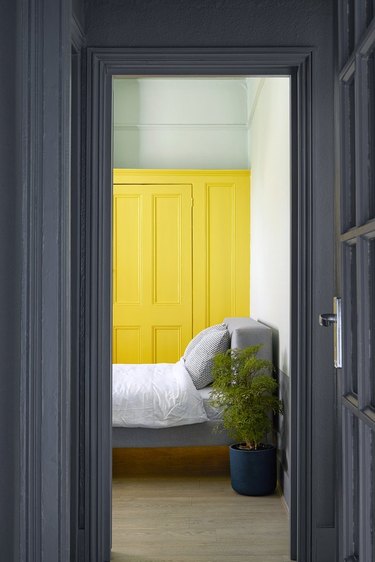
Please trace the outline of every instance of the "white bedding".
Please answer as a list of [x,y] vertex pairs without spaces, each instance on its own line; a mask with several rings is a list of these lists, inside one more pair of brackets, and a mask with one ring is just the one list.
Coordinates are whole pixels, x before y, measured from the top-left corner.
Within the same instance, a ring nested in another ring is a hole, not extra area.
[[113,426],[159,428],[177,426],[204,422],[208,420],[201,395],[194,385],[189,374],[184,367],[184,360],[182,359],[175,364],[152,364],[140,365],[114,364],[112,369],[113,383]]

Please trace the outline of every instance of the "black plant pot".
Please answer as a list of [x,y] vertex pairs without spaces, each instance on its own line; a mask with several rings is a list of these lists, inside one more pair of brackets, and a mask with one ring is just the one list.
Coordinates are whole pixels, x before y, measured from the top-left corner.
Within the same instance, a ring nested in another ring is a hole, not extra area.
[[271,445],[265,445],[261,448],[257,450],[252,450],[240,449],[238,444],[230,445],[230,471],[232,488],[240,494],[254,496],[259,496],[271,494],[275,491],[277,478],[276,463],[276,448]]

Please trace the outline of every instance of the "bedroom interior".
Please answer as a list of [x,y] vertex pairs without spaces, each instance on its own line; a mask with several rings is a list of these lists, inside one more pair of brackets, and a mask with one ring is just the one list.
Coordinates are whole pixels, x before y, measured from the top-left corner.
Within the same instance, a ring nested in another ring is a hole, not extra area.
[[[289,379],[290,253],[290,154],[289,123],[290,86],[288,77],[210,78],[135,78],[115,77],[113,84],[113,404],[113,530],[114,551],[121,549],[121,507],[128,491],[130,499],[135,492],[130,486],[123,494],[120,482],[134,483],[134,477],[149,477],[157,487],[167,477],[191,476],[228,478],[228,446],[233,440],[225,433],[212,430],[221,423],[218,412],[209,411],[209,387],[203,375],[203,383],[190,384],[198,409],[196,423],[185,419],[181,413],[172,416],[172,427],[154,426],[137,418],[147,392],[139,383],[140,368],[155,365],[155,370],[147,374],[152,378],[154,391],[167,375],[157,365],[167,363],[176,378],[176,370],[186,366],[192,338],[211,326],[216,325],[215,335],[221,336],[222,323],[228,327],[229,337],[226,346],[239,347],[261,343],[264,357],[272,359],[277,370],[281,397],[285,403],[285,415],[276,423],[279,454],[279,487],[286,510],[289,502],[290,476],[288,468],[289,446],[288,397]],[[136,420],[129,420],[129,397],[121,394],[125,364],[133,364],[127,375],[135,388],[134,409]],[[286,518],[283,507],[273,523],[284,529],[281,550],[286,561],[288,547]],[[210,364],[207,356],[202,368],[206,375]],[[213,349],[220,352],[221,339]]]

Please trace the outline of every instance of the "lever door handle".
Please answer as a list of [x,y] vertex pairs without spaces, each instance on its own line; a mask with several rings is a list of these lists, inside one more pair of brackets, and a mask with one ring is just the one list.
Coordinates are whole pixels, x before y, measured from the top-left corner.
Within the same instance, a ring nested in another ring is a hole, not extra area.
[[319,324],[324,327],[334,326],[334,364],[335,368],[342,368],[342,323],[341,302],[341,298],[334,297],[333,301],[333,305],[334,313],[324,313],[319,315]]
[[333,313],[324,313],[319,315],[319,324],[324,327],[328,327],[333,325],[333,324],[337,323],[337,315]]

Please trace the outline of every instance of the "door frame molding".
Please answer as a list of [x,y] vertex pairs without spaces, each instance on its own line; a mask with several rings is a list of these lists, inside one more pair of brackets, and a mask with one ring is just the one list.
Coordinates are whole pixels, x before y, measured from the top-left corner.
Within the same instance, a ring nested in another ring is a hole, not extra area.
[[9,272],[19,286],[22,298],[20,352],[21,359],[19,428],[14,427],[14,438],[20,441],[19,477],[20,517],[14,524],[19,526],[19,559],[23,562],[37,562],[49,560],[70,561],[70,489],[71,485],[70,458],[71,419],[70,414],[70,343],[71,339],[70,288],[70,139],[71,131],[70,112],[71,32],[71,3],[64,0],[21,0],[17,8],[19,20],[18,89],[19,161],[13,164],[20,169],[22,188],[22,275],[20,284],[15,273]]
[[101,377],[100,373],[111,372],[111,253],[111,178],[112,156],[111,143],[112,79],[113,75],[154,76],[206,76],[291,75],[292,150],[291,165],[291,220],[292,224],[291,245],[292,266],[291,271],[291,343],[291,410],[290,415],[291,437],[291,535],[292,557],[305,562],[311,561],[312,545],[312,423],[312,344],[313,306],[312,246],[313,242],[312,217],[312,108],[312,63],[313,49],[309,47],[288,48],[88,48],[87,53],[87,96],[86,229],[86,299],[82,304],[87,321],[85,333],[81,335],[86,345],[85,368],[87,399],[85,430],[89,453],[86,463],[86,518],[90,532],[89,559],[101,562],[109,559],[110,544],[105,543],[105,527],[111,516],[108,486],[111,480],[111,378]]

